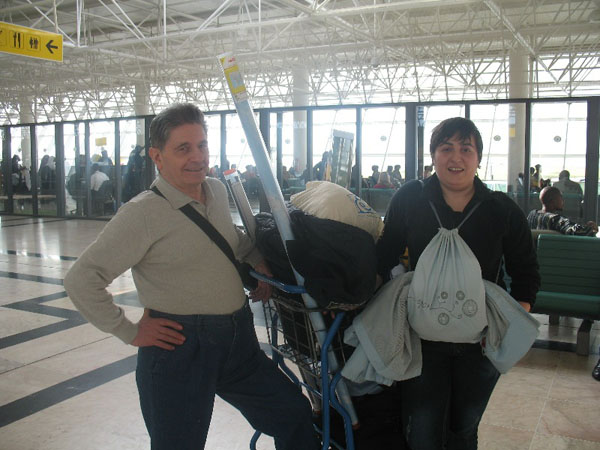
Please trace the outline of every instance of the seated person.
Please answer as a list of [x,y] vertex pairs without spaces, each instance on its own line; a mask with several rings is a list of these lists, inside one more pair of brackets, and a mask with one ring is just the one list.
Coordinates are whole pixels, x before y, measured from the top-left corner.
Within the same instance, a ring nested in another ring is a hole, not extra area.
[[386,172],[381,172],[379,175],[378,183],[374,185],[373,189],[394,189],[395,187],[393,183],[390,180],[389,174]]
[[378,165],[373,165],[372,168],[372,175],[370,176],[368,181],[370,186],[373,186],[377,184],[379,179],[379,174],[380,174]]
[[392,181],[398,188],[404,182],[403,178],[401,172],[400,174],[401,165],[395,165],[391,174]]
[[555,187],[546,187],[541,190],[539,197],[542,204],[542,210],[532,210],[526,218],[531,229],[536,230],[552,230],[557,231],[563,234],[583,236],[593,236],[598,232],[598,228],[595,222],[590,221],[583,225],[573,222],[568,218],[560,214],[564,205],[564,201],[561,193],[559,189]]
[[292,177],[286,166],[282,166],[282,187],[285,189],[289,188],[289,179]]
[[100,187],[103,183],[105,181],[109,180],[108,175],[101,171],[98,163],[94,163],[92,166],[92,173],[90,181],[90,187],[92,191],[99,191]]
[[245,171],[241,175],[243,185],[247,195],[258,195],[259,186],[259,182],[256,174],[255,169],[252,165],[247,165]]
[[426,179],[432,176],[433,170],[433,166],[431,165],[427,165],[422,169],[424,170],[423,175],[423,179]]

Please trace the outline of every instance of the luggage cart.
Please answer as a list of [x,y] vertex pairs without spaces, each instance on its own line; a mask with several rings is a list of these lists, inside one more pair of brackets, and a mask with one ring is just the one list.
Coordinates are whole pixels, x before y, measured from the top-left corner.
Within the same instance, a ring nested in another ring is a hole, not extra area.
[[[337,398],[336,389],[341,379],[341,370],[330,370],[330,358],[332,353],[337,361],[341,361],[340,369],[345,361],[343,338],[339,329],[345,316],[344,312],[337,313],[332,323],[328,327],[322,317],[317,329],[311,318],[312,314],[323,315],[332,311],[323,309],[306,307],[298,297],[307,294],[303,286],[285,284],[253,271],[251,273],[255,278],[270,283],[275,289],[270,301],[263,306],[268,337],[273,360],[294,383],[305,388],[312,395],[313,407],[321,411],[321,426],[319,430],[322,436],[322,449],[329,449],[331,444],[336,449],[354,450],[353,428],[357,423]],[[256,227],[252,211],[237,170],[231,170],[224,173],[226,182],[247,233],[253,241]],[[333,407],[343,418],[346,447],[332,440],[330,431],[331,419],[329,406]],[[302,376],[302,382],[286,364],[286,359],[298,366]],[[254,450],[261,433],[257,431],[250,442],[250,449]],[[325,338],[321,343],[319,336],[325,334]],[[316,397],[320,403],[317,405],[313,404]]]
[[[303,304],[306,309],[304,313],[308,318],[316,339],[315,345],[320,349],[320,368],[322,387],[323,409],[323,449],[329,448],[329,405],[337,409],[344,418],[346,432],[347,450],[354,450],[352,426],[358,426],[358,419],[347,387],[340,374],[341,366],[331,345],[332,337],[327,330],[322,313],[318,310],[316,301],[303,289],[304,278],[294,270],[297,285],[293,289],[299,289]],[[231,93],[260,177],[268,203],[285,247],[285,243],[294,239],[283,196],[270,163],[265,144],[261,136],[249,101],[249,97],[235,58],[230,55],[222,55],[218,58],[221,65]],[[344,315],[338,314],[337,328]],[[249,204],[245,201],[236,202],[237,206]],[[251,442],[251,449],[258,438],[254,437]],[[265,278],[269,282],[277,286],[277,283]],[[284,293],[286,288],[278,285]],[[334,379],[329,380],[330,372]],[[261,274],[254,274],[258,279]]]
[[[316,332],[310,319],[310,314],[314,312],[331,312],[326,310],[308,308],[285,295],[289,288],[293,289],[297,286],[283,285],[281,293],[276,292],[269,303],[263,305],[265,314],[268,336],[272,351],[272,358],[285,373],[297,384],[302,386],[315,396],[321,398],[321,426],[319,430],[322,437],[322,449],[331,448],[353,450],[354,446],[352,423],[351,417],[337,399],[335,389],[341,378],[341,372],[332,373],[329,369],[328,352],[333,351],[340,361],[344,361],[343,352],[343,340],[340,330],[340,326],[345,316],[344,312],[337,314],[332,324],[326,330],[326,338],[321,348],[316,336]],[[330,405],[343,417],[346,446],[332,440],[330,427],[331,426]],[[300,381],[286,363],[287,359],[298,366],[305,381]],[[256,439],[260,434],[255,434]]]

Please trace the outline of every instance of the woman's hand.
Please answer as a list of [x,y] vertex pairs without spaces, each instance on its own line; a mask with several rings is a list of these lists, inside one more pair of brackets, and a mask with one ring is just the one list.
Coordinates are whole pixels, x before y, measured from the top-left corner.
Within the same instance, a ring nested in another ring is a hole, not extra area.
[[531,304],[527,302],[521,301],[519,301],[519,304],[528,312],[530,312],[531,308]]

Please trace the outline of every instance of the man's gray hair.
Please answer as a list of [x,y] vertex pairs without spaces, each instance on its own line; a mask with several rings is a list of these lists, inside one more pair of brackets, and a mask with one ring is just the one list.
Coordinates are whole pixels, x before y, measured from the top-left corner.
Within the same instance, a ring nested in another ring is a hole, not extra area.
[[175,104],[164,110],[154,117],[150,125],[150,140],[151,146],[162,150],[169,138],[170,132],[175,128],[187,124],[201,124],[206,134],[207,132],[207,127],[204,116],[198,107],[189,103],[183,104]]

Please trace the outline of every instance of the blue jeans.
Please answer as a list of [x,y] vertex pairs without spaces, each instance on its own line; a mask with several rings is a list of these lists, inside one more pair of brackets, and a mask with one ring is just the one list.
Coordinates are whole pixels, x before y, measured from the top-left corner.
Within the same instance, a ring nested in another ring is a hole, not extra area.
[[476,450],[478,442],[477,438],[478,426],[494,387],[499,377],[499,373],[482,352],[479,344],[461,344],[426,341],[422,340],[423,367],[421,376],[401,382],[403,409],[403,424],[407,441],[411,450]]
[[247,304],[231,315],[178,315],[151,311],[151,316],[168,318],[182,324],[186,342],[171,351],[153,347],[139,348],[136,375],[142,413],[151,439],[151,448],[159,450],[204,449],[214,404],[214,396],[218,395],[238,409],[255,429],[274,437],[276,449],[294,450],[318,449],[318,443],[312,423],[312,416],[310,404],[299,388],[291,382],[261,350],[255,333],[251,310]]

